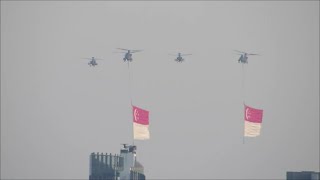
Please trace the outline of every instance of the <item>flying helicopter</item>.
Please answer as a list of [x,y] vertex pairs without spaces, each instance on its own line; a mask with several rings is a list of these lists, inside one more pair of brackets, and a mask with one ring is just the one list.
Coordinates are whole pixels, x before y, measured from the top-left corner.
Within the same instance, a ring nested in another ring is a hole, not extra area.
[[132,55],[132,53],[134,53],[142,51],[143,50],[132,50],[121,48],[117,48],[117,49],[125,51],[128,51],[126,52],[122,52],[125,53],[124,58],[123,57],[124,62],[126,61],[130,62],[129,61],[131,62],[133,60]]
[[248,56],[251,55],[258,55],[260,54],[255,54],[243,52],[242,51],[234,50],[236,51],[240,54],[238,55],[241,55],[239,59],[238,60],[239,63],[244,63],[245,64],[246,63],[247,65],[248,61]]
[[100,59],[92,57],[93,58],[82,58],[85,59],[90,60],[88,63],[89,66],[93,66],[93,67],[99,64],[95,61],[98,60],[103,60],[101,59]]
[[193,54],[183,54],[180,53],[176,54],[170,54],[168,55],[176,56],[178,57],[174,60],[181,63],[182,62],[185,60],[182,56],[186,56],[191,55]]

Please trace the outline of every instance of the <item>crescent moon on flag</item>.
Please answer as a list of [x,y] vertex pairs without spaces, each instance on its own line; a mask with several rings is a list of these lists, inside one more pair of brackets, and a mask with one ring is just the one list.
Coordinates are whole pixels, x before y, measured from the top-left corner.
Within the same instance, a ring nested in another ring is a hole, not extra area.
[[134,121],[138,121],[138,113],[136,108],[134,111]]
[[245,116],[248,121],[249,117],[248,112],[249,108],[246,108],[245,112]]

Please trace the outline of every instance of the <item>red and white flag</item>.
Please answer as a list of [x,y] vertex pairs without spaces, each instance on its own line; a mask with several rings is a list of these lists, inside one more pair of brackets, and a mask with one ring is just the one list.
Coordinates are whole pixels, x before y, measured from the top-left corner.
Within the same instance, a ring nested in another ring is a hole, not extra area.
[[134,139],[141,140],[143,140],[150,139],[149,126],[149,112],[146,110],[139,108],[135,106],[131,106],[133,107],[133,129]]
[[260,135],[262,119],[263,114],[263,110],[253,108],[246,105],[244,105],[245,107],[244,117],[245,121],[245,127],[244,136],[249,137],[255,137]]

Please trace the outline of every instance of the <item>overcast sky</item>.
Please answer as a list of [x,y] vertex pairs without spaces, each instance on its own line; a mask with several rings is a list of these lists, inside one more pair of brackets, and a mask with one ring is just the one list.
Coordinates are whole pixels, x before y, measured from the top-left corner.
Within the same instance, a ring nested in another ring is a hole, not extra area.
[[[89,156],[91,152],[119,153],[120,143],[132,143],[132,120],[128,80],[128,65],[122,61],[122,54],[113,53],[116,48],[141,49],[145,51],[132,55],[134,59],[130,66],[132,75],[131,91],[134,105],[150,111],[150,140],[134,142],[138,147],[138,160],[145,166],[145,173],[148,179],[164,178],[168,179],[203,178],[209,179],[232,178],[237,179],[286,178],[286,171],[319,170],[319,1],[239,1],[201,1],[150,2],[144,1],[94,1],[45,2],[33,1],[1,1],[1,178],[26,179],[89,179]],[[265,110],[260,137],[246,139],[243,145],[244,112],[243,101],[249,106]],[[261,56],[250,56],[244,68],[245,85],[242,89],[242,66],[237,61],[239,57],[234,50],[247,51]],[[178,63],[167,53],[192,53],[184,63]],[[104,59],[95,67],[90,67],[84,58],[93,56]]]

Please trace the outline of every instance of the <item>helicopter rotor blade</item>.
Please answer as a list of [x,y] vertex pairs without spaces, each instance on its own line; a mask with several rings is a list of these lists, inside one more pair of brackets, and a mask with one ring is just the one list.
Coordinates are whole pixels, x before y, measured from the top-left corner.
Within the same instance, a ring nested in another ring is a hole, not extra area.
[[120,53],[125,54],[127,52],[112,52],[115,53]]
[[142,50],[131,50],[131,53],[134,53],[144,51]]
[[237,50],[233,50],[240,53],[247,53],[245,52],[239,51]]
[[129,49],[119,48],[116,49],[122,50],[129,51]]
[[80,59],[92,60],[92,58],[82,58]]
[[181,56],[186,56],[191,55],[193,54],[181,54]]
[[258,54],[246,54],[249,55],[260,55]]

